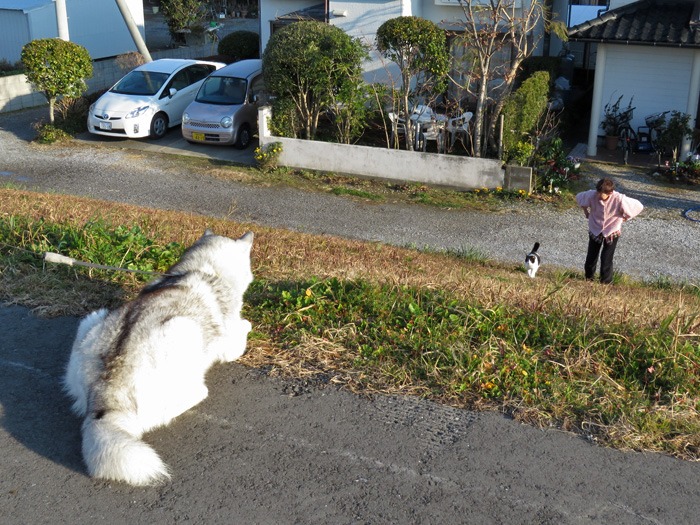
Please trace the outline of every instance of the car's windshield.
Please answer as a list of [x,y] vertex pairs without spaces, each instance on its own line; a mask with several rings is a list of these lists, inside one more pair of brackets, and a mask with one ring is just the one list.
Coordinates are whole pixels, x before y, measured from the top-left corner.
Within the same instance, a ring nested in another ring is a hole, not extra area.
[[145,71],[132,71],[116,84],[110,91],[115,93],[131,95],[155,95],[167,80],[170,74],[162,73]]
[[205,80],[196,97],[196,101],[204,103],[227,105],[239,105],[244,103],[246,91],[247,83],[245,79],[232,77],[214,76],[210,76]]

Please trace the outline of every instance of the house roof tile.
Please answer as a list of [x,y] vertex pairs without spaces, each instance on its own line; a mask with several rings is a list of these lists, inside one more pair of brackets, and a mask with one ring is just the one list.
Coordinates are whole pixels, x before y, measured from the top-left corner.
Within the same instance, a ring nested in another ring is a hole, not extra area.
[[642,0],[606,12],[593,19],[570,28],[568,39],[572,41],[664,46],[685,47],[700,47],[700,0]]

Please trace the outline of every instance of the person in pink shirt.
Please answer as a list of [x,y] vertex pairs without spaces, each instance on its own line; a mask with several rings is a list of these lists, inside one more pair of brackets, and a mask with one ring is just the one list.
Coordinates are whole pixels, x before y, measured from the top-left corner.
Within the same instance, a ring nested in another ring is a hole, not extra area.
[[637,200],[626,196],[616,191],[614,183],[610,178],[602,178],[596,185],[596,189],[582,192],[576,195],[576,201],[583,210],[585,216],[588,220],[589,236],[588,250],[584,267],[586,280],[593,280],[600,254],[600,282],[606,284],[612,283],[613,275],[613,257],[621,231],[622,223],[638,215],[643,210],[643,205]]

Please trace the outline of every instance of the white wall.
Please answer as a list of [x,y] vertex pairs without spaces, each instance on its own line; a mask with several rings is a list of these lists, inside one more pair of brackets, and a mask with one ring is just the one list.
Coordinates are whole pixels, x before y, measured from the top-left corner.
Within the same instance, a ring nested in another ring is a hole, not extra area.
[[[305,169],[407,182],[418,182],[463,189],[490,188],[504,187],[505,173],[501,161],[496,160],[445,154],[429,153],[374,147],[349,145],[271,136],[269,131],[268,120],[271,113],[269,108],[260,108],[258,119],[260,146],[278,141],[283,145],[279,160],[280,165],[301,169]],[[531,182],[528,178],[523,187],[513,186],[507,189],[524,189],[529,192]],[[521,184],[520,180],[513,184]]]
[[[692,50],[681,50],[672,48],[641,46],[607,45],[606,68],[601,101],[603,106],[610,101],[614,102],[620,95],[624,95],[621,106],[627,107],[630,97],[633,97],[632,105],[636,107],[631,125],[634,129],[645,125],[644,116],[667,110],[675,110],[687,113],[687,106],[693,55]],[[602,110],[600,115],[592,120],[599,123],[602,119]]]
[[30,41],[27,15],[19,11],[0,10],[0,58],[4,59],[13,64],[20,60],[21,47],[16,45],[16,42],[26,42]]
[[[86,48],[93,59],[97,59],[114,56],[132,51],[138,51],[118,7],[114,0],[66,0],[70,40]],[[139,30],[141,37],[145,39],[144,18],[143,4],[142,0],[126,0],[133,19]]]
[[263,53],[271,35],[271,22],[280,16],[309,7],[319,4],[319,0],[296,0],[292,1],[284,0],[259,0],[260,12],[260,31],[261,53]]
[[0,9],[0,58],[4,59],[11,63],[17,63],[20,59],[23,45],[34,39],[43,38],[48,34],[57,34],[57,29],[55,15],[55,8],[53,3],[24,11],[20,9]]
[[[0,113],[14,111],[43,105],[47,104],[46,98],[34,89],[32,85],[26,82],[26,77],[24,74],[0,77]],[[116,63],[116,59],[106,59],[93,62],[93,76],[87,80],[87,94],[109,88],[128,72],[120,69]],[[189,46],[153,52],[151,57],[155,60],[162,58],[184,58],[195,59],[210,54],[210,44],[206,43],[200,46]]]
[[[457,0],[329,0],[330,24],[337,26],[351,36],[360,40],[371,47],[370,60],[363,65],[365,80],[369,82],[381,82],[387,84],[399,85],[398,67],[394,64],[387,64],[376,51],[375,46],[376,32],[380,25],[387,20],[401,16],[418,16],[440,24],[452,25],[456,22],[464,20],[464,12]],[[271,31],[270,24],[276,17],[318,4],[320,0],[260,0],[261,27],[260,31],[262,52],[269,41]],[[514,0],[518,6],[531,0]],[[478,0],[474,3],[487,3],[489,0]]]
[[464,21],[464,12],[457,2],[455,5],[439,5],[434,2],[428,0],[423,3],[420,16],[436,23],[444,22],[448,23],[456,21]]
[[[86,48],[92,59],[99,59],[137,50],[126,25],[114,0],[66,0],[69,35],[71,41]],[[0,57],[12,63],[20,60],[22,47],[27,43],[37,39],[54,38],[58,36],[55,3],[47,0],[46,4],[29,10],[25,13],[22,9],[0,9]],[[143,5],[143,0],[126,0],[133,18],[143,37],[145,36]]]
[[370,83],[379,82],[396,85],[400,83],[399,69],[395,64],[384,61],[376,50],[376,33],[379,27],[387,20],[401,16],[407,16],[406,12],[410,13],[410,5],[402,0],[391,0],[387,1],[375,0],[356,1],[330,0],[330,9],[331,13],[347,13],[344,17],[332,16],[330,22],[354,38],[357,38],[370,48],[370,59],[363,66],[365,80]]

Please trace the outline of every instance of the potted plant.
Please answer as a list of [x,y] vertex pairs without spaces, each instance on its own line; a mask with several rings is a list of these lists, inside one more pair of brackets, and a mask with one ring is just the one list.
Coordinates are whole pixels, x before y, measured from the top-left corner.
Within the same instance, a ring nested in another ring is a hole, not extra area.
[[615,102],[609,101],[604,107],[604,114],[600,126],[604,131],[606,139],[606,149],[613,150],[617,148],[618,138],[618,131],[621,125],[629,122],[633,108],[631,98],[625,110],[620,108],[623,94]]
[[[204,43],[204,35],[205,27],[203,22],[205,15],[205,11],[201,0],[161,0],[161,8],[173,40],[178,43],[185,41],[188,45],[192,45],[196,43]],[[193,40],[201,40],[201,42],[194,42]]]
[[[671,116],[664,128],[659,137],[659,143],[665,151],[671,151],[673,165],[677,164],[679,151],[684,140],[692,137],[693,131],[689,124],[691,117],[689,114],[683,113],[675,110],[671,112]],[[660,165],[660,155],[658,164]]]

